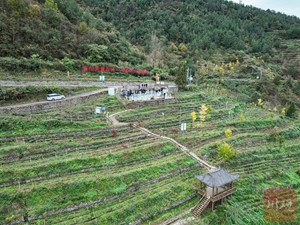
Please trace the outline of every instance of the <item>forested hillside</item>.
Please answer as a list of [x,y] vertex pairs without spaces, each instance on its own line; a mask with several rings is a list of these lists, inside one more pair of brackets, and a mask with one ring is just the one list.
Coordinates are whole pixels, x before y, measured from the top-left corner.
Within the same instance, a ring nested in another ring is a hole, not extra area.
[[[149,1],[151,0],[125,1],[97,0],[81,0],[90,6],[93,14],[102,16],[106,21],[113,22],[123,34],[124,34],[135,44],[141,44],[149,50],[150,36],[153,31],[159,36],[164,38],[177,44],[182,43],[188,44],[190,48],[196,51],[212,49],[221,47],[238,50],[248,50],[254,52],[270,52],[273,46],[278,46],[280,38],[300,38],[299,19],[281,14],[261,10],[251,7],[244,7],[235,3],[222,0],[206,1],[208,0],[189,0],[185,1],[179,0]],[[276,34],[272,33],[274,31],[279,31]]]
[[117,64],[120,62],[127,62],[131,64],[137,64],[142,62],[143,57],[120,34],[113,25],[93,16],[87,9],[83,9],[73,0],[41,0],[37,1],[31,0],[1,0],[0,5],[0,67],[5,70],[16,71],[36,71],[42,69],[53,69],[63,71],[68,69],[77,68],[79,69],[82,64],[97,63],[106,63]]
[[[295,17],[242,5],[223,0],[171,0],[156,1],[150,0],[124,1],[112,0],[3,0],[0,4],[0,65],[3,71],[26,71],[57,70],[62,71],[71,70],[79,72],[80,65],[96,63],[119,65],[130,65],[145,64],[153,69],[152,74],[158,69],[163,78],[172,79],[181,64],[188,61],[190,66],[194,66],[194,72],[200,71],[202,65],[212,65],[240,61],[246,67],[238,72],[242,75],[251,73],[253,76],[270,68],[274,74],[289,76],[296,78],[300,76],[300,49],[299,45],[300,33],[300,19]],[[260,59],[252,61],[253,57]],[[262,61],[268,64],[263,66]]]
[[[92,14],[105,20],[113,23],[118,29],[122,33],[134,44],[143,46],[149,54],[153,51],[153,34],[157,36],[161,43],[161,47],[176,53],[177,50],[187,53],[186,57],[188,56],[197,59],[203,59],[210,60],[214,58],[213,55],[223,49],[226,53],[229,51],[237,51],[249,54],[263,55],[264,59],[268,60],[278,53],[276,50],[282,50],[282,42],[291,39],[300,39],[300,21],[297,17],[293,17],[282,14],[269,11],[264,11],[253,7],[240,5],[229,1],[219,0],[207,1],[209,0],[173,0],[155,1],[149,0],[127,1],[93,0],[81,0],[79,1],[89,6]],[[169,63],[166,59],[163,63]],[[283,58],[278,60],[282,62]]]

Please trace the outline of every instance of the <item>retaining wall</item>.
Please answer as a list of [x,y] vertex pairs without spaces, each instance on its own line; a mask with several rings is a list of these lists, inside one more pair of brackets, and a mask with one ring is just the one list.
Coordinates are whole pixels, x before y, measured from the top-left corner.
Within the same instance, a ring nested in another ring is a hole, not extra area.
[[131,109],[141,107],[150,106],[154,106],[161,105],[169,103],[175,103],[176,101],[176,99],[172,98],[170,99],[159,99],[147,101],[133,102],[129,102],[131,103],[126,104],[126,108]]
[[43,111],[71,106],[85,101],[91,99],[98,97],[103,94],[107,94],[107,89],[103,89],[103,90],[96,91],[83,94],[76,96],[71,97],[63,100],[53,101],[45,101],[32,103],[17,105],[0,107],[0,114],[18,114],[31,113]]

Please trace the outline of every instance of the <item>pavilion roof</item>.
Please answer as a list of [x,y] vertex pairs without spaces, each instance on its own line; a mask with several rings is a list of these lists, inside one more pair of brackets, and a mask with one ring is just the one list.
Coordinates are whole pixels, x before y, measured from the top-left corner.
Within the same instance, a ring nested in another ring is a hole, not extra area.
[[232,174],[228,172],[223,168],[220,168],[216,170],[215,171],[200,175],[197,175],[196,178],[207,185],[211,187],[220,187],[235,180],[239,178],[239,176],[237,175]]

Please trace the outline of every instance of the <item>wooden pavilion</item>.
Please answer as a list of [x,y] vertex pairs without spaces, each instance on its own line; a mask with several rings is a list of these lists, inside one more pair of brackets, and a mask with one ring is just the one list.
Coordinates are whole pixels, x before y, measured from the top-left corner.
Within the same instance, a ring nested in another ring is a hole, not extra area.
[[196,176],[197,179],[201,181],[201,188],[198,192],[203,196],[202,198],[193,210],[193,215],[198,216],[207,208],[211,205],[212,211],[216,202],[220,201],[223,203],[226,197],[232,195],[237,189],[233,186],[233,182],[240,176],[232,174],[228,172],[223,168],[218,169],[208,173]]

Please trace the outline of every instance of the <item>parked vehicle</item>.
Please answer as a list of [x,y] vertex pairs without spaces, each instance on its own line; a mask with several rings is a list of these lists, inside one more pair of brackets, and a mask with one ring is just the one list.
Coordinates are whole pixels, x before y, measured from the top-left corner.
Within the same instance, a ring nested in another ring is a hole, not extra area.
[[52,94],[47,95],[47,100],[50,101],[60,100],[65,99],[65,96],[63,95],[58,94],[54,93]]

